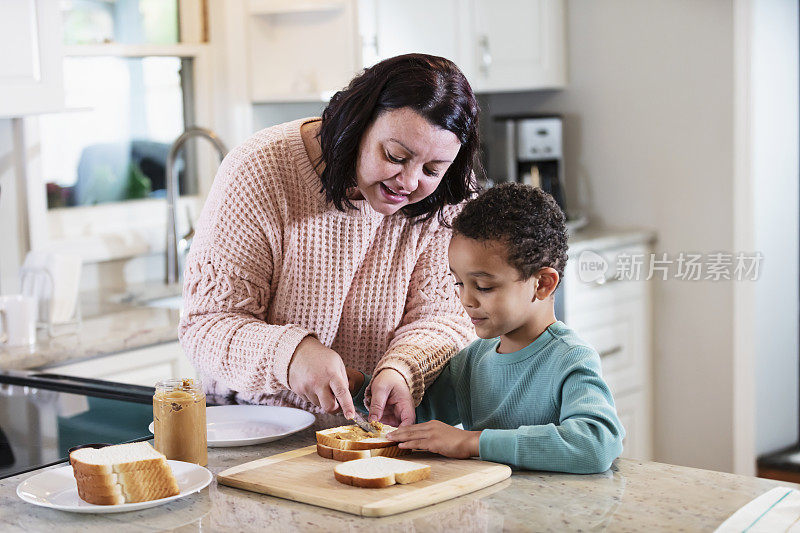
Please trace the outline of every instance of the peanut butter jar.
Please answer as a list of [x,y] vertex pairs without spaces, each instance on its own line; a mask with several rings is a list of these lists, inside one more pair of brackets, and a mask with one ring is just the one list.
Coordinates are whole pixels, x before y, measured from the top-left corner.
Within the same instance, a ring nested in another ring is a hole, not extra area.
[[200,381],[193,379],[171,379],[156,383],[153,405],[155,449],[164,454],[168,459],[194,463],[203,466],[207,466],[207,454],[206,399]]

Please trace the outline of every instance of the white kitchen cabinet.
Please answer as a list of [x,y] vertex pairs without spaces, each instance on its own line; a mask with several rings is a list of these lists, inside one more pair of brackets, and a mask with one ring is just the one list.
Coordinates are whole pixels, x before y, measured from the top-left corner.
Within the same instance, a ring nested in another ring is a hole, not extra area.
[[476,92],[516,91],[563,87],[566,82],[564,1],[560,0],[438,0],[434,2],[422,0],[360,0],[359,20],[366,64],[404,53],[417,52],[443,56],[454,61],[464,72]]
[[636,299],[619,304],[608,304],[603,306],[602,310],[591,310],[587,313],[572,315],[569,319],[569,325],[578,332],[579,336],[585,340],[595,348],[600,356],[604,376],[614,394],[618,394],[640,389],[646,380],[647,356],[648,325],[646,323],[646,299]]
[[46,368],[48,372],[71,376],[77,376],[152,387],[157,381],[173,378],[197,378],[196,372],[185,355],[178,341],[128,351],[96,357],[79,362]]
[[247,66],[252,101],[258,103],[326,100],[332,93],[346,86],[350,79],[363,68],[389,57],[414,52],[443,56],[456,62],[477,92],[516,91],[564,87],[566,79],[564,0],[372,0],[245,0],[248,31],[246,42]]
[[469,78],[470,58],[469,46],[472,41],[468,24],[468,6],[464,0],[437,0],[433,3],[429,0],[359,0],[359,20],[362,42],[365,48],[362,54],[365,66],[369,66],[381,60],[398,55],[409,53],[422,53],[446,57],[458,65]]
[[470,82],[476,92],[518,91],[536,89],[565,87],[566,81],[565,32],[564,0],[467,0],[470,4],[468,11],[470,19],[469,63],[464,67],[471,73]]
[[[582,338],[594,347],[600,355],[603,375],[615,399],[618,415],[626,431],[623,456],[643,460],[652,460],[652,332],[650,283],[644,279],[649,275],[646,269],[642,268],[642,277],[637,281],[616,278],[618,259],[625,257],[649,257],[650,250],[646,235],[639,238],[627,239],[625,244],[612,244],[615,239],[605,240],[611,244],[602,245],[602,241],[583,241],[569,248],[569,259],[564,279],[564,321]],[[592,259],[604,261],[607,266],[602,281],[584,282],[579,275],[584,250],[592,252]]]
[[36,113],[57,111],[64,107],[63,88],[61,14],[58,0],[3,0],[0,4],[0,86],[0,117],[13,117]]
[[247,50],[251,100],[257,102],[321,101],[347,85],[360,65],[356,10],[356,0],[306,0],[293,2],[286,0],[250,0],[245,11],[248,25]]
[[632,393],[615,395],[615,403],[619,419],[626,431],[626,435],[623,440],[623,450],[622,457],[640,460],[652,460],[652,426],[649,413],[650,404],[647,396],[642,390]]

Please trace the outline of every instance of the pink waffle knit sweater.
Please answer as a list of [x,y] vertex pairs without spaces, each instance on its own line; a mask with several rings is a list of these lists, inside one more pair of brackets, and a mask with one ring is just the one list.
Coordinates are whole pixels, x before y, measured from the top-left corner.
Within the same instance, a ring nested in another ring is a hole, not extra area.
[[[199,220],[185,270],[184,311],[179,330],[182,347],[203,378],[207,392],[218,396],[236,394],[235,401],[296,406],[319,412],[288,389],[288,369],[295,347],[310,333],[341,355],[346,366],[374,374],[387,367],[404,375],[416,403],[450,357],[475,337],[473,328],[458,299],[448,272],[447,249],[451,232],[434,219],[413,225],[400,213],[388,217],[374,211],[366,201],[354,202],[359,209],[341,212],[326,203],[318,177],[307,154],[300,133],[301,124],[315,119],[302,119],[262,130],[224,158]],[[445,211],[451,218],[458,208],[454,206]]]

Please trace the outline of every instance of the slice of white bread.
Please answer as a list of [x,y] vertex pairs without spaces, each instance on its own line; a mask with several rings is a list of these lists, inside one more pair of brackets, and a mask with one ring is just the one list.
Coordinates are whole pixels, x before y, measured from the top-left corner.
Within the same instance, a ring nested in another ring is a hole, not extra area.
[[408,449],[402,449],[395,445],[386,447],[363,450],[338,449],[329,447],[321,444],[317,444],[317,454],[325,458],[344,462],[347,461],[379,456],[388,457],[395,457],[408,454],[412,451]]
[[154,449],[148,442],[134,442],[136,443],[123,444],[98,448],[81,448],[70,453],[70,463],[75,471],[86,475],[109,474],[137,470],[166,465],[166,457]]
[[74,473],[79,490],[79,496],[81,492],[95,498],[103,498],[108,496],[123,497],[123,500],[116,503],[128,503],[146,501],[163,497],[158,495],[165,493],[172,495],[179,493],[177,483],[168,464],[164,464],[156,467],[110,474],[106,475],[86,475],[79,472]]
[[70,455],[70,461],[76,481],[79,495],[83,500],[93,504],[106,505],[147,501],[180,494],[177,482],[163,454],[158,452],[145,442],[141,442],[98,448],[84,448],[73,451]]
[[109,474],[88,475],[73,469],[75,478],[87,486],[97,487],[112,486],[124,483],[151,483],[161,478],[168,478],[171,474],[171,469],[168,464],[162,464],[154,467]]
[[372,488],[383,488],[397,483],[404,484],[412,483],[426,479],[430,476],[430,466],[413,462],[378,456],[344,462],[334,467],[334,476],[341,483],[359,487]]
[[97,487],[78,484],[78,493],[80,498],[89,503],[101,505],[113,505],[125,503],[135,503],[159,499],[179,494],[178,485],[173,486],[168,482],[162,480],[148,484],[124,483],[107,486]]
[[372,422],[379,436],[375,436],[366,432],[356,425],[341,426],[315,432],[317,443],[332,448],[344,450],[366,450],[387,447],[396,445],[396,443],[384,437],[387,433],[395,430],[396,428],[376,422]]

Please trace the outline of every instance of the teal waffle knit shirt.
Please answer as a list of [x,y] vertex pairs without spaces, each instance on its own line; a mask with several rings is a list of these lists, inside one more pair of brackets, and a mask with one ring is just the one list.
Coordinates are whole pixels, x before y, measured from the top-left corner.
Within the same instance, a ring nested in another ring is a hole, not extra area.
[[[452,358],[435,381],[426,391],[416,413],[418,423],[435,419],[453,425],[461,423],[466,430],[482,430],[479,441],[480,459],[504,463],[519,469],[557,471],[575,473],[595,473],[605,471],[621,453],[625,432],[618,418],[611,393],[601,374],[600,357],[595,350],[562,322],[558,321],[551,325],[530,345],[513,353],[501,354],[496,351],[501,339],[478,339]],[[354,400],[360,406],[371,376],[367,376]]]

